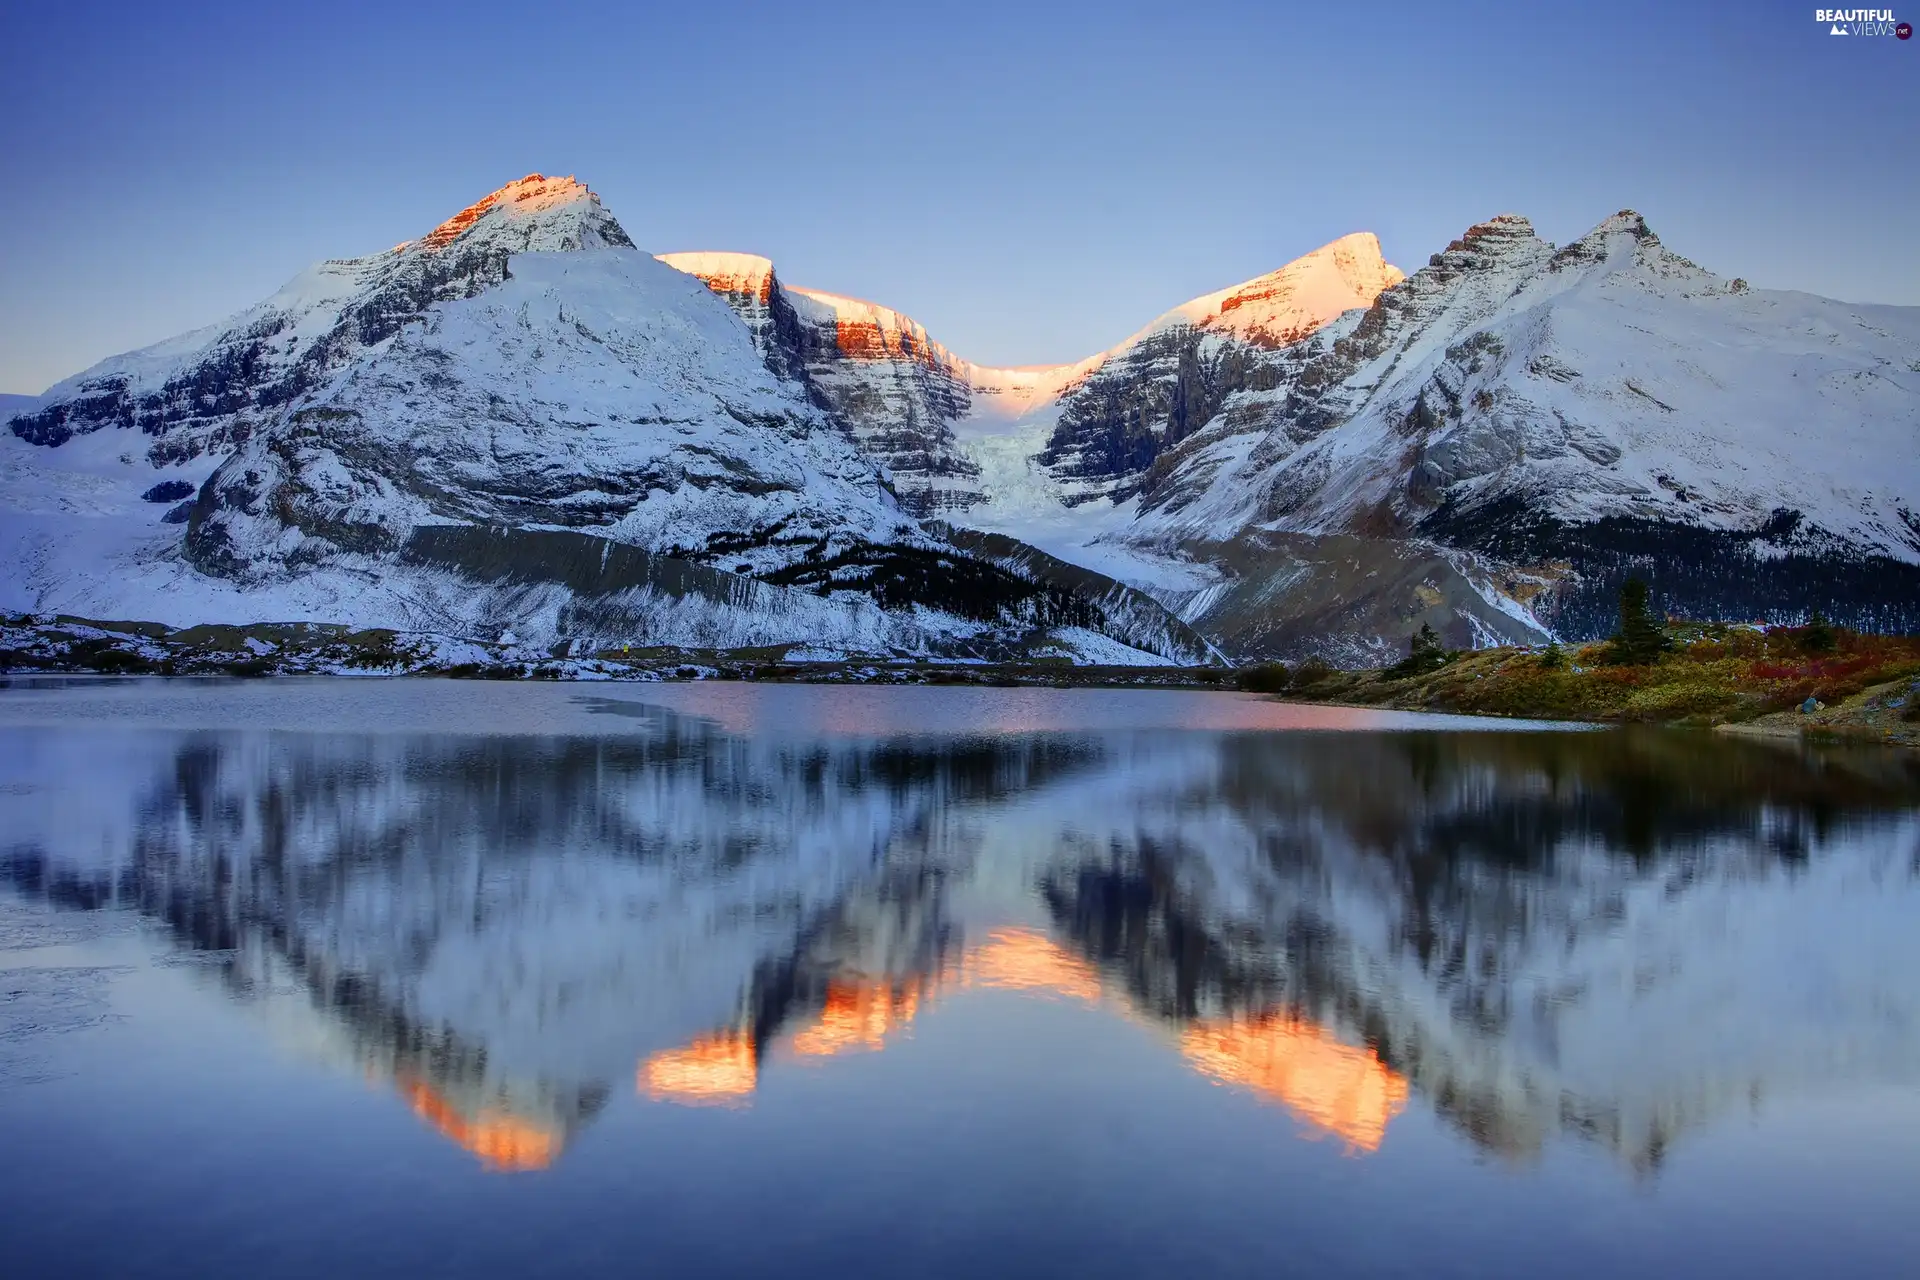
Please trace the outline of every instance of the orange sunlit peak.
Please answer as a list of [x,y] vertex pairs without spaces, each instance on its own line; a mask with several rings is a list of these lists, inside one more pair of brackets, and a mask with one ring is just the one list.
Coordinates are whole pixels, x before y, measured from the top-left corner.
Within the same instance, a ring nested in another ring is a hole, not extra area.
[[758,1059],[750,1033],[731,1030],[697,1038],[685,1047],[656,1053],[641,1063],[636,1084],[639,1090],[654,1101],[670,1101],[686,1105],[741,1105],[757,1087]]
[[1246,1021],[1212,1021],[1195,1023],[1181,1033],[1180,1050],[1197,1069],[1219,1083],[1245,1088],[1280,1103],[1315,1130],[1337,1136],[1359,1153],[1378,1150],[1390,1120],[1404,1108],[1409,1093],[1406,1079],[1382,1063],[1371,1050],[1342,1043],[1314,1024],[1278,1014]]
[[463,1113],[433,1086],[419,1080],[402,1080],[401,1091],[414,1112],[448,1138],[478,1158],[487,1169],[504,1172],[540,1170],[550,1167],[562,1144],[562,1136],[550,1129],[493,1107],[484,1107],[472,1117]]
[[499,188],[442,223],[415,243],[425,249],[439,249],[452,242],[495,207],[522,206],[525,213],[537,212],[578,199],[595,199],[589,189],[571,176],[553,177],[533,173]]

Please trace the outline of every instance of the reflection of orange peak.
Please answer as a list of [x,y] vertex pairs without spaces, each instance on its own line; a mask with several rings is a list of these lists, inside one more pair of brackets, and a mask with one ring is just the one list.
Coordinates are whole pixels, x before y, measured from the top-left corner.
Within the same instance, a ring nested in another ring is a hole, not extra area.
[[538,1170],[549,1167],[561,1147],[561,1137],[552,1131],[498,1109],[484,1106],[473,1118],[462,1114],[447,1098],[429,1084],[415,1080],[401,1080],[402,1093],[414,1111],[445,1136],[480,1159],[487,1168],[502,1171]]
[[1314,1025],[1276,1014],[1245,1022],[1216,1021],[1195,1023],[1181,1034],[1181,1050],[1199,1071],[1223,1083],[1245,1087],[1278,1101],[1313,1126],[1341,1138],[1358,1150],[1371,1152],[1380,1146],[1388,1122],[1406,1105],[1408,1083],[1368,1050],[1339,1042]]
[[641,1064],[637,1086],[653,1100],[677,1102],[688,1105],[735,1105],[753,1092],[757,1083],[757,1059],[751,1038],[745,1031],[725,1031],[695,1039],[684,1048],[657,1053]]
[[1008,928],[991,932],[985,942],[969,951],[961,962],[962,985],[986,988],[1056,994],[1096,1004],[1100,997],[1099,976],[1093,967],[1034,929]]
[[[1316,1129],[1339,1136],[1355,1150],[1377,1150],[1389,1121],[1406,1105],[1408,1084],[1367,1049],[1343,1044],[1313,1024],[1277,1014],[1251,1020],[1198,1022],[1181,1031],[1180,1050],[1195,1068],[1219,1082],[1247,1088],[1279,1102]],[[886,981],[839,980],[829,984],[825,1003],[814,1023],[791,1036],[790,1046],[798,1056],[821,1057],[883,1048],[889,1037],[914,1019],[926,994],[950,985],[1065,998],[1098,1005],[1104,997],[1095,966],[1032,928],[1007,928],[994,931],[923,986],[899,988]],[[658,1053],[640,1065],[638,1088],[652,1099],[694,1105],[737,1104],[757,1086],[757,1056],[748,1032],[732,1029],[701,1037],[683,1048]]]
[[792,1037],[791,1046],[797,1054],[813,1057],[830,1056],[849,1051],[881,1049],[888,1035],[911,1022],[918,1010],[920,994],[916,989],[897,990],[885,983],[836,982],[829,985],[826,1002],[816,1023]]

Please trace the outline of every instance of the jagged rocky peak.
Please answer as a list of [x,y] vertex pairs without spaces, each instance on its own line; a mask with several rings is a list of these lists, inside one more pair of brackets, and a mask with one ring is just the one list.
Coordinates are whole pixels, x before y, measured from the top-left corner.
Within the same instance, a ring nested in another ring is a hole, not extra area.
[[1605,262],[1634,266],[1668,278],[1689,278],[1701,284],[1718,280],[1693,262],[1668,248],[1640,214],[1631,209],[1624,209],[1607,218],[1578,240],[1560,249],[1553,255],[1551,266],[1556,271]]
[[1500,255],[1515,247],[1528,245],[1537,238],[1530,219],[1520,214],[1500,214],[1467,228],[1460,238],[1450,243],[1442,254],[1437,254],[1430,260],[1436,266],[1445,253],[1474,253]]

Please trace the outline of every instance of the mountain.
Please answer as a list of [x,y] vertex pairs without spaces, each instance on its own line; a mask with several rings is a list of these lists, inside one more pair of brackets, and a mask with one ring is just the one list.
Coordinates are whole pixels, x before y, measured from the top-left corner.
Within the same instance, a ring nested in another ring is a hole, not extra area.
[[437,303],[473,297],[507,279],[507,260],[516,253],[633,247],[623,230],[588,189],[571,178],[548,178],[535,174],[503,187],[445,221],[423,237],[369,257],[326,261],[303,272],[270,298],[225,322],[99,364],[48,389],[43,408],[17,417],[9,424],[16,437],[49,447],[108,427],[133,428],[156,438],[148,453],[155,465],[190,461],[217,447],[243,439],[262,417],[290,404],[367,350],[378,347]]
[[1157,458],[1216,418],[1230,395],[1266,383],[1264,353],[1279,351],[1311,337],[1344,313],[1370,305],[1382,290],[1402,280],[1402,272],[1384,261],[1374,235],[1360,232],[1331,243],[1266,276],[1191,301],[1165,315],[1100,358],[1097,368],[1065,394],[1041,459],[1063,482],[1065,501],[1072,505],[1102,497],[1121,502],[1140,490]]
[[[1711,274],[1667,248],[1637,214],[1626,210],[1562,249],[1539,239],[1526,219],[1507,215],[1476,226],[1345,328],[1298,349],[1271,387],[1246,391],[1167,459],[1125,537],[1206,560],[1237,556],[1245,572],[1188,617],[1210,631],[1285,580],[1296,595],[1307,581],[1345,588],[1346,604],[1374,589],[1324,564],[1343,559],[1376,575],[1392,561],[1439,553],[1454,569],[1436,620],[1459,642],[1550,627],[1579,637],[1606,633],[1621,579],[1644,576],[1665,608],[1684,616],[1796,619],[1815,609],[1864,628],[1920,628],[1920,309],[1856,305],[1751,287]],[[1409,625],[1428,608],[1416,597],[1368,602],[1379,633],[1396,606]]]
[[957,356],[911,317],[877,304],[786,283],[768,258],[730,252],[643,254],[585,185],[531,174],[386,254],[320,264],[233,321],[97,365],[21,407],[1,444],[0,549],[16,567],[0,606],[185,622],[320,618],[427,630],[697,646],[797,644],[844,652],[1256,659],[1319,656],[1347,666],[1389,660],[1424,623],[1456,646],[1606,635],[1622,580],[1648,578],[1658,606],[1680,615],[1795,621],[1815,610],[1864,629],[1920,629],[1920,311],[1751,289],[1679,257],[1631,210],[1558,248],[1513,214],[1478,223],[1408,277],[1386,262],[1372,234],[1344,236],[1273,272],[1177,306],[1117,345],[1069,365],[996,369]]
[[[1207,648],[1158,605],[1111,581],[1089,595],[966,554],[922,528],[900,504],[885,477],[798,381],[777,377],[742,321],[700,283],[638,251],[595,195],[575,180],[530,176],[488,196],[420,238],[373,257],[323,263],[229,323],[104,363],[58,386],[11,423],[9,511],[0,525],[24,580],[12,584],[13,606],[186,622],[309,618],[589,644],[632,643],[717,647],[804,644],[819,650],[1200,660]],[[1152,624],[1112,626],[1099,599],[1124,600],[1129,616]]]
[[1073,366],[1002,369],[977,365],[953,355],[912,318],[873,303],[783,284],[768,258],[736,253],[694,252],[661,255],[660,261],[700,278],[747,322],[757,349],[774,374],[801,383],[815,402],[845,427],[864,452],[884,465],[905,506],[922,515],[952,514],[988,498],[979,463],[970,457],[958,430],[978,421],[1012,419],[1048,403],[1101,357]]
[[1255,352],[1277,350],[1310,335],[1344,312],[1367,305],[1402,273],[1382,260],[1376,237],[1364,232],[1345,237],[1263,277],[1189,301],[1110,349],[1071,365],[993,368],[956,357],[912,318],[877,304],[781,283],[771,261],[752,255],[707,252],[663,254],[660,261],[700,277],[746,319],[771,370],[806,382],[818,402],[851,430],[864,451],[888,464],[904,499],[924,514],[955,513],[1001,496],[969,444],[1042,422],[1046,430],[1040,461],[1068,505],[1099,497],[1128,497],[1155,456],[1212,418],[1223,398],[1247,383]]

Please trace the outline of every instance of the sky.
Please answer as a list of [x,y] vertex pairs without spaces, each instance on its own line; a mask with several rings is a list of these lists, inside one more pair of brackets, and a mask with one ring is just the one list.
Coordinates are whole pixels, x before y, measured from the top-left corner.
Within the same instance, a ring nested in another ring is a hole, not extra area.
[[1411,272],[1471,224],[1499,212],[1526,213],[1546,239],[1565,243],[1621,207],[1637,208],[1670,246],[1719,274],[1856,301],[1920,304],[1920,39],[1832,37],[1805,3],[1414,4],[1170,3],[627,3],[270,4],[4,0],[0,24],[0,392],[35,393],[96,360],[219,320],[264,297],[313,260],[371,253],[416,236],[501,184],[530,172],[578,175],[646,250],[733,249],[769,255],[786,282],[872,299],[913,316],[956,353],[988,365],[1070,361],[1106,347],[1179,302],[1265,272],[1346,232],[1376,231],[1390,260]]

